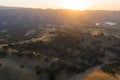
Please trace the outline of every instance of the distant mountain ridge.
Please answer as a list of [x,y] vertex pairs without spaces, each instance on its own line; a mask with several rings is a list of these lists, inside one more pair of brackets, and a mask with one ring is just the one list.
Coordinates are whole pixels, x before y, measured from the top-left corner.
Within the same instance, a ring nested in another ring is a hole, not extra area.
[[0,27],[3,26],[9,26],[13,25],[11,26],[21,25],[26,26],[24,25],[36,26],[46,24],[82,24],[80,23],[85,24],[93,24],[97,23],[112,22],[120,24],[120,14],[119,16],[120,12],[120,11],[104,11],[100,10],[96,11],[84,11],[86,12],[80,11],[63,10],[41,9],[34,9],[26,8],[4,7],[0,7]]
[[15,7],[3,6],[0,5],[0,9],[17,9],[22,7]]

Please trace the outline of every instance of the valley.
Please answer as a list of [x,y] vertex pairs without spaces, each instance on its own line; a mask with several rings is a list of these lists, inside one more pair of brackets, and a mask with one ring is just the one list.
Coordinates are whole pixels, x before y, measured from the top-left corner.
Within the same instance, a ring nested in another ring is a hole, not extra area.
[[[83,12],[79,11],[61,10],[38,9],[18,8],[0,8],[0,80],[119,80],[120,78],[120,26],[119,19],[120,21],[119,11],[89,11]],[[114,17],[113,14],[117,14]]]

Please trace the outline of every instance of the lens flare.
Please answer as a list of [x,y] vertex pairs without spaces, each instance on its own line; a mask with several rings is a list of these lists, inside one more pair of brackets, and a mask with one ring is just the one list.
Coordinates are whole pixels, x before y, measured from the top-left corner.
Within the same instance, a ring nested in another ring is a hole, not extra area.
[[61,0],[61,6],[65,9],[78,10],[87,10],[89,8],[90,2],[86,0]]

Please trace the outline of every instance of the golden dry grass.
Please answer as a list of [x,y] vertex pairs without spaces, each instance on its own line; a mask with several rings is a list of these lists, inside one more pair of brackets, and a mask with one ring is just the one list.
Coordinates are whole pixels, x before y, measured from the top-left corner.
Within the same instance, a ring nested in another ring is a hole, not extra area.
[[118,79],[111,76],[107,74],[100,70],[96,70],[94,71],[90,74],[88,76],[85,80],[120,80],[120,78]]

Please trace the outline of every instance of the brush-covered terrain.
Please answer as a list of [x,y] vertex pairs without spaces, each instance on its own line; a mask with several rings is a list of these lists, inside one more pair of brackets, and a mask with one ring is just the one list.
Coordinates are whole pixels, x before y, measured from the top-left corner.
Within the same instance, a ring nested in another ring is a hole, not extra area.
[[[98,79],[101,80],[107,80],[112,77],[112,79],[110,80],[115,80],[119,78],[120,68],[120,41],[119,37],[116,37],[110,33],[106,30],[105,29],[94,26],[86,26],[70,25],[72,26],[67,26],[53,27],[47,28],[47,29],[41,37],[32,39],[26,41],[13,43],[7,45],[3,45],[0,51],[0,79],[3,80],[54,80],[96,80],[95,76],[93,72],[96,72],[93,70],[100,70],[102,74],[103,72],[104,74],[103,79]],[[95,77],[91,78],[91,75]]]

